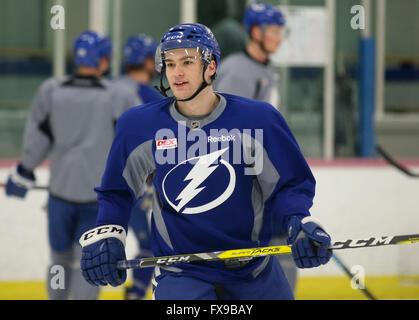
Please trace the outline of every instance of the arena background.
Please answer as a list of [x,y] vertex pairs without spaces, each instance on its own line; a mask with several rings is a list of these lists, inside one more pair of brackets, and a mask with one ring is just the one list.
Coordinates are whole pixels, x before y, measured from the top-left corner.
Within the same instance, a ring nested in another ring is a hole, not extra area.
[[[279,6],[291,15],[289,21],[295,22],[283,44],[289,55],[282,54],[272,57],[280,77],[278,92],[281,98],[280,109],[290,126],[311,166],[317,181],[317,193],[311,213],[322,221],[334,240],[419,233],[419,179],[408,175],[389,163],[379,151],[384,150],[399,164],[411,172],[419,172],[419,37],[412,36],[419,32],[419,0],[361,0],[277,0],[268,2]],[[170,27],[181,22],[199,22],[211,27],[220,44],[223,58],[235,51],[243,49],[246,37],[240,25],[245,6],[254,1],[234,0],[56,0],[1,0],[0,8],[0,183],[4,183],[11,167],[19,157],[25,121],[32,98],[42,82],[50,76],[70,73],[74,70],[71,51],[73,41],[80,32],[90,29],[109,34],[113,42],[112,68],[108,77],[121,74],[121,45],[133,34],[145,33],[157,39]],[[299,271],[296,299],[369,299],[356,285],[361,269],[365,277],[364,285],[378,299],[419,299],[419,244],[375,248],[346,250],[335,253],[354,274],[352,280],[335,261],[316,269]],[[8,198],[0,191],[0,299],[46,299],[44,284],[48,254],[45,211],[46,192],[32,190],[24,201]],[[122,289],[106,287],[101,294],[101,299],[122,299]],[[55,4],[65,9],[64,29],[55,29],[58,11],[51,11]],[[48,161],[36,171],[40,186],[48,182]],[[128,258],[135,255],[135,241],[128,237]],[[292,49],[308,55],[301,57],[292,56]]]

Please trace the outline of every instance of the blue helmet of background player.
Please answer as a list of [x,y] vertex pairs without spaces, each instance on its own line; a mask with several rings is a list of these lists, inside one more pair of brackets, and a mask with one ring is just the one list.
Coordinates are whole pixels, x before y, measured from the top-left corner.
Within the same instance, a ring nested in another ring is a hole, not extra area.
[[267,25],[273,24],[281,26],[285,26],[285,19],[283,15],[280,10],[273,6],[269,4],[261,3],[254,3],[249,6],[245,12],[243,19],[243,24],[245,27],[247,32],[250,33],[252,27],[256,25],[262,27],[262,28]]
[[195,23],[193,24],[180,24],[173,27],[168,30],[161,39],[157,49],[155,62],[157,71],[160,72],[164,69],[164,52],[169,50],[181,48],[195,48],[200,51],[202,57],[202,61],[205,67],[214,59],[216,63],[216,67],[218,67],[221,55],[219,46],[211,30],[202,24]]
[[75,64],[78,66],[94,67],[94,68],[98,67],[100,60],[104,57],[110,57],[112,49],[110,38],[100,34],[96,32],[90,31],[83,31],[77,38],[74,43],[73,50]]
[[124,47],[123,53],[124,55],[124,64],[127,65],[140,66],[144,65],[146,58],[150,57],[154,59],[155,53],[158,45],[156,41],[155,41],[150,37],[142,34],[140,35],[130,37]]

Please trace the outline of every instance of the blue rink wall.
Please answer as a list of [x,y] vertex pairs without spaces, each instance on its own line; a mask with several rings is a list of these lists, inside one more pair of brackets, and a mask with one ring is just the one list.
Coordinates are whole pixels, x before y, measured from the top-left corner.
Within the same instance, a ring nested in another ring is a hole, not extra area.
[[[345,160],[326,163],[322,161],[311,160],[310,164],[317,182],[315,201],[311,211],[312,215],[320,220],[331,235],[333,241],[349,239],[360,239],[372,236],[380,236],[419,233],[419,179],[408,178],[400,172],[378,160]],[[47,193],[43,191],[30,191],[25,201],[5,197],[3,190],[0,191],[0,247],[2,254],[0,261],[0,283],[30,281],[44,281],[49,258],[47,235],[46,213],[43,208],[47,199]],[[349,267],[359,265],[364,269],[366,277],[374,277],[419,276],[419,244],[413,244],[334,251]],[[342,270],[332,260],[326,265],[318,268],[299,271],[300,278],[314,279],[328,277],[332,279],[343,275]],[[43,166],[36,170],[39,185],[46,185],[48,181],[48,166]],[[127,240],[127,258],[134,258],[136,251],[136,241],[130,233]],[[8,160],[0,169],[0,181],[5,181],[11,164]],[[419,161],[412,161],[410,168],[419,172]],[[419,287],[416,287],[417,296],[419,300]]]

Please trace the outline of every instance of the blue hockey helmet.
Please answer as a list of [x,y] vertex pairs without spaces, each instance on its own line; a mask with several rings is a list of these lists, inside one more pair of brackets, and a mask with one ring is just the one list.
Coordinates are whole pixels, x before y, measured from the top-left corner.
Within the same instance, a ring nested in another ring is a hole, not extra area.
[[271,24],[275,24],[281,26],[285,26],[285,19],[283,15],[279,9],[269,4],[263,3],[254,3],[249,6],[245,12],[243,19],[243,24],[245,27],[247,32],[250,33],[251,28],[255,25],[262,26]]
[[75,64],[79,66],[97,67],[102,57],[110,57],[112,48],[110,38],[93,31],[83,31],[77,38],[74,43],[73,50]]
[[143,65],[147,57],[152,57],[153,59],[158,45],[156,41],[155,41],[150,37],[141,33],[140,35],[130,37],[124,47],[123,53],[124,55],[124,65]]
[[156,70],[160,73],[164,68],[164,60],[165,58],[164,53],[169,50],[183,48],[195,48],[201,53],[202,61],[206,67],[213,59],[216,63],[216,67],[218,67],[221,55],[219,46],[217,41],[211,30],[207,27],[201,24],[195,23],[186,23],[177,25],[169,29],[162,37],[156,52],[155,62]]

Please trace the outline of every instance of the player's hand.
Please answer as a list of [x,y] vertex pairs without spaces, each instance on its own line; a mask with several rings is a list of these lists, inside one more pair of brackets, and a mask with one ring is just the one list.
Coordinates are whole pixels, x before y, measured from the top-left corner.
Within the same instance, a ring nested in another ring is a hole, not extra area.
[[28,190],[34,186],[35,180],[35,176],[33,172],[24,168],[20,163],[15,167],[13,167],[11,172],[9,176],[5,187],[5,191],[7,196],[13,196],[21,198],[25,197]]
[[94,286],[105,286],[109,284],[114,287],[122,284],[126,281],[127,275],[126,270],[121,270],[117,269],[117,261],[122,260],[126,260],[125,247],[125,243],[126,233],[123,227],[116,225],[103,225],[95,228],[84,233],[79,241],[82,246],[81,268],[83,276],[87,282]]
[[298,268],[310,268],[319,266],[327,263],[333,255],[332,250],[328,249],[331,243],[331,239],[317,220],[311,217],[306,217],[302,219],[298,217],[294,216],[290,218],[287,243],[292,246],[292,254],[295,262]]

